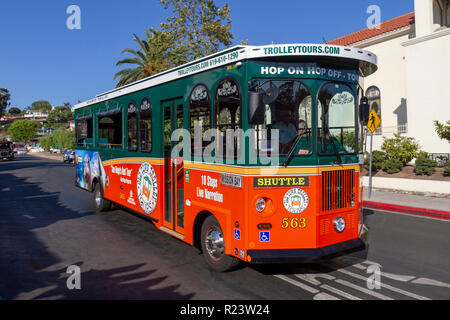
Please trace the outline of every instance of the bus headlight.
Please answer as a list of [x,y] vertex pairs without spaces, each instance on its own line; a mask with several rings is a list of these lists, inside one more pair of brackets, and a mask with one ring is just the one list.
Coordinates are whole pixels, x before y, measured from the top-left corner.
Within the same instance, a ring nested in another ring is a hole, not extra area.
[[255,203],[255,209],[260,213],[265,210],[266,206],[266,200],[263,198],[259,198]]
[[339,217],[334,220],[334,226],[336,230],[336,231],[340,233],[344,231],[345,227],[345,220],[341,217]]

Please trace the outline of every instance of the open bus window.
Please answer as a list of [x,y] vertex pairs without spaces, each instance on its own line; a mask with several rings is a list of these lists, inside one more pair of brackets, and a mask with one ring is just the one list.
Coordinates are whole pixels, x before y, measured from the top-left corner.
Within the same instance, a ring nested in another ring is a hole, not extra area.
[[90,116],[88,117],[83,117],[77,118],[76,132],[77,138],[77,145],[80,146],[84,147],[93,146],[93,124],[92,117]]
[[351,154],[357,152],[356,140],[356,111],[355,100],[352,89],[347,85],[338,83],[326,83],[320,90],[318,97],[318,150],[319,154]]
[[218,131],[218,138],[217,136],[218,145],[216,149],[218,155],[223,155],[228,158],[236,158],[240,156],[241,142],[241,137],[238,136],[238,131],[241,127],[241,97],[238,83],[234,79],[226,78],[219,85],[216,92],[215,111],[215,126]]
[[[211,106],[210,101],[210,97],[207,88],[203,85],[197,85],[192,91],[190,98],[189,107],[191,144],[192,152],[195,155],[201,156],[205,147],[208,145],[204,143],[197,143],[197,146],[194,142],[195,133],[197,132],[198,136],[201,132],[202,135],[211,127],[210,122],[211,115],[210,110]],[[201,138],[200,141],[204,141]]]
[[140,108],[140,117],[139,121],[140,125],[140,136],[141,152],[145,152],[147,153],[151,152],[152,148],[152,106],[150,102],[147,98],[144,98],[141,103]]
[[312,136],[311,132],[312,124],[312,96],[307,86],[301,82],[296,80],[270,80],[265,82],[261,85],[261,89],[266,92],[276,92],[276,98],[270,103],[265,106],[264,124],[254,126],[257,137],[257,145],[258,153],[265,152],[270,152],[274,149],[271,145],[271,130],[278,130],[279,138],[279,151],[280,155],[287,155],[294,145],[297,138],[300,134],[300,139],[296,145],[293,155],[310,155],[312,152]]
[[137,107],[135,103],[131,102],[128,107],[127,114],[127,127],[128,137],[127,142],[129,151],[137,151],[138,147],[138,126],[137,111]]
[[122,113],[120,108],[109,111],[103,112],[98,113],[98,146],[101,148],[122,148]]

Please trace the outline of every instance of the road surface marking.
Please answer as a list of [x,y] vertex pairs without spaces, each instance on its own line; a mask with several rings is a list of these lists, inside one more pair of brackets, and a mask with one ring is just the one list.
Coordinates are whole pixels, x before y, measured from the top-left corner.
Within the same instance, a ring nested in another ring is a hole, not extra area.
[[378,293],[372,290],[367,289],[354,284],[347,281],[340,279],[336,279],[335,282],[362,292],[368,295],[370,295],[382,300],[394,300],[394,299]]
[[[391,286],[383,283],[381,283],[382,288],[384,288],[401,294],[420,300],[432,300],[430,299],[410,292],[397,288]],[[358,279],[365,281],[367,281],[367,277],[362,276],[349,271],[344,269],[338,269],[337,271],[345,274]]]
[[331,295],[321,292],[319,293],[318,294],[314,296],[313,300],[340,300],[340,299]]
[[450,284],[430,279],[424,278],[420,278],[413,281],[411,282],[415,284],[429,285],[441,287],[450,288]]
[[283,275],[273,275],[276,277],[292,284],[295,286],[299,287],[313,294],[317,294],[321,291],[304,284],[300,282]]
[[301,279],[314,285],[318,286],[322,283],[320,281],[315,278],[323,278],[329,280],[333,280],[337,278],[335,277],[327,274],[321,273],[317,273],[319,274],[295,274],[295,276]]
[[361,300],[363,299],[354,296],[345,292],[330,286],[324,284],[320,286],[320,287],[331,292],[341,296],[350,300]]
[[337,278],[333,276],[325,273],[318,273],[316,274],[295,274],[296,277],[314,285],[319,286],[320,286],[320,288],[324,289],[348,299],[353,300],[361,300],[361,299],[351,295],[338,289],[331,286],[325,284],[321,284],[321,282],[316,278],[323,278],[331,281],[336,279]]
[[[417,277],[414,276],[398,275],[385,272],[381,272],[382,276],[388,278],[398,281],[405,282],[407,282]],[[352,266],[361,270],[366,270],[368,269],[364,266],[360,264],[356,264]]]

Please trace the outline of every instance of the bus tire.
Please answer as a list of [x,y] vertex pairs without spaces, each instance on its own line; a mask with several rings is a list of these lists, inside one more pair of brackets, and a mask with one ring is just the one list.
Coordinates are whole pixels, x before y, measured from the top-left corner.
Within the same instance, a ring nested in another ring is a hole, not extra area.
[[111,207],[111,202],[108,200],[104,199],[102,190],[101,189],[100,183],[96,183],[94,189],[94,202],[96,210],[96,212],[101,212],[109,210]]
[[234,257],[225,254],[225,244],[222,229],[219,223],[215,217],[212,215],[206,218],[202,226],[201,233],[201,245],[204,256],[207,263],[209,267],[218,272],[223,272],[231,270],[235,268],[239,265],[240,261]]

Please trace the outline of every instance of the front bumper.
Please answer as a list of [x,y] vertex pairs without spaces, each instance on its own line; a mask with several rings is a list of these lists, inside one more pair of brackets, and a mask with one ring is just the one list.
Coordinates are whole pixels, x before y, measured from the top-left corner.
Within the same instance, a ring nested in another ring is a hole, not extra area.
[[308,249],[279,249],[257,250],[248,250],[247,255],[251,258],[250,263],[254,264],[285,263],[303,263],[314,262],[339,256],[363,250],[366,248],[365,239],[357,238],[348,241],[335,244],[320,248]]

